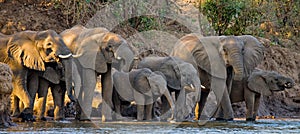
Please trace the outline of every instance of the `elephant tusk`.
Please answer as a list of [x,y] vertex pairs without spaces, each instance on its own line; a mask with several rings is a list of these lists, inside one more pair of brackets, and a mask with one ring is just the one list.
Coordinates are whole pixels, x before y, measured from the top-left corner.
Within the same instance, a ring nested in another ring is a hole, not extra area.
[[71,52],[70,54],[66,55],[58,55],[58,57],[63,59],[68,58],[73,55],[72,54]]
[[194,88],[193,84],[190,84],[191,88],[194,89]]
[[116,57],[117,60],[121,60],[122,58],[118,56],[119,57]]
[[206,87],[202,85],[201,84],[201,88],[205,89]]

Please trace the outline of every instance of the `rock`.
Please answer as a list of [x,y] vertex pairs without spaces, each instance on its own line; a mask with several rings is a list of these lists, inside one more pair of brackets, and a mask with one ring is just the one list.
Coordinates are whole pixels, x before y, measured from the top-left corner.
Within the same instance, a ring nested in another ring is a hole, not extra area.
[[10,96],[12,92],[13,88],[12,81],[12,72],[8,65],[3,63],[0,63],[0,126],[3,127],[8,127],[16,125],[12,122],[12,121],[10,117],[11,98]]

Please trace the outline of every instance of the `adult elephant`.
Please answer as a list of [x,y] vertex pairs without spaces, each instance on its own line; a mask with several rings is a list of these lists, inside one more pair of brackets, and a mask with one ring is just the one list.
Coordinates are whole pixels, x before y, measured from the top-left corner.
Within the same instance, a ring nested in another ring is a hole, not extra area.
[[[224,113],[226,113],[223,118],[227,120],[233,120],[233,112],[230,101],[229,96],[231,90],[232,80],[241,81],[245,75],[249,75],[254,68],[260,63],[263,58],[263,51],[264,47],[260,44],[258,40],[252,36],[248,35],[240,36],[220,36],[200,37],[194,34],[190,34],[181,38],[177,43],[171,53],[172,56],[178,57],[194,65],[194,67],[198,69],[199,77],[202,83],[206,88],[201,90],[201,98],[199,104],[199,109],[196,114],[199,114],[198,119],[209,118],[213,115],[210,115],[215,111],[217,106],[220,104],[220,111],[224,110]],[[209,92],[211,88],[217,99],[217,104],[209,114],[202,112],[204,108]]]
[[75,84],[75,90],[77,93],[80,106],[82,110],[80,117],[78,115],[77,119],[82,120],[89,120],[90,118],[92,107],[92,96],[93,96],[96,83],[96,77],[101,74],[102,94],[103,98],[102,113],[102,121],[112,120],[112,113],[111,108],[113,108],[112,97],[113,86],[112,82],[111,73],[111,68],[114,67],[118,70],[128,72],[130,68],[134,55],[127,43],[122,37],[116,34],[110,32],[104,28],[86,28],[80,25],[77,25],[70,29],[63,31],[61,35],[66,44],[71,50],[74,55],[74,61],[77,67],[77,72],[80,77],[74,80]]
[[[176,103],[175,110],[175,119],[178,121],[186,120],[185,119],[193,110],[193,109],[200,98],[200,93],[201,85],[199,77],[195,74],[197,74],[197,70],[191,64],[184,61],[178,58],[174,57],[144,57],[138,64],[137,68],[148,68],[152,70],[153,71],[157,71],[161,72],[165,75],[167,82],[167,86],[170,92],[175,92]],[[168,109],[168,105],[164,105],[167,103],[165,103],[162,108],[164,113]],[[163,97],[162,99],[164,101],[162,102],[166,102]]]
[[35,120],[33,116],[33,107],[35,95],[38,89],[39,80],[38,77],[39,73],[45,71],[46,67],[45,63],[60,63],[64,66],[66,86],[68,93],[69,98],[73,101],[75,101],[72,92],[72,63],[71,65],[72,56],[71,51],[67,48],[60,35],[58,35],[55,31],[51,30],[44,31],[25,31],[21,32],[11,35],[2,35],[0,38],[0,61],[8,64],[11,68],[14,74],[13,82],[14,88],[12,94],[17,96],[24,103],[24,108],[18,117],[21,117],[23,121],[31,121]]

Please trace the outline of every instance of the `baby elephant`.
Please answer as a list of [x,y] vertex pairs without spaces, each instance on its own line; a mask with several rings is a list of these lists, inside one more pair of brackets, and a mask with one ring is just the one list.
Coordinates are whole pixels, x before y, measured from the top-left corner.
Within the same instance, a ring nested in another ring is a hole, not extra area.
[[[137,105],[137,120],[143,120],[145,115],[146,115],[146,120],[151,120],[152,118],[152,112],[153,102],[155,102],[160,96],[164,95],[167,99],[171,107],[172,111],[172,117],[169,119],[173,119],[174,114],[175,106],[174,102],[167,88],[167,83],[163,74],[159,72],[152,72],[150,69],[146,68],[142,68],[144,69],[139,69],[133,70],[130,72],[120,72],[115,69],[112,69],[112,74],[114,86],[114,91],[118,91],[117,92],[121,99],[130,102],[134,101]],[[120,105],[117,104],[119,103],[114,103],[115,105],[115,109],[116,113],[120,114]],[[145,113],[144,109],[146,109]]]
[[260,99],[261,95],[268,96],[273,95],[271,94],[275,91],[282,91],[286,89],[287,88],[292,88],[295,84],[295,82],[290,78],[281,75],[276,72],[270,71],[265,71],[256,69],[248,78],[243,81],[233,81],[232,86],[232,90],[230,95],[231,103],[245,101],[246,105],[247,112],[246,113],[246,121],[255,121],[260,101]]

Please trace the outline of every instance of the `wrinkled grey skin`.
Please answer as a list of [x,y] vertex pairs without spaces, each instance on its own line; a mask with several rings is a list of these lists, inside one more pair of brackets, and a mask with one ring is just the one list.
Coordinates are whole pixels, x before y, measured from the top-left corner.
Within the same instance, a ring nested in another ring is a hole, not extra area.
[[92,107],[92,98],[96,84],[96,77],[101,74],[102,94],[103,98],[102,113],[102,121],[112,120],[112,113],[111,109],[113,108],[112,97],[112,89],[113,87],[111,75],[111,68],[114,67],[120,70],[128,72],[132,61],[134,56],[126,41],[120,36],[116,34],[110,32],[104,28],[86,28],[82,26],[78,25],[70,29],[68,29],[62,32],[61,35],[64,41],[73,54],[74,62],[77,66],[77,70],[72,71],[79,75],[74,75],[75,92],[78,97],[79,104],[82,110],[81,114],[76,117],[77,119],[82,120],[89,120],[90,118]]
[[[201,90],[201,98],[199,103],[200,109],[196,110],[196,114],[198,119],[205,118],[211,118],[206,116],[212,116],[212,114],[208,115],[202,115],[203,108],[206,103],[206,100],[209,93],[212,90],[216,97],[217,106],[220,104],[221,107],[218,109],[226,111],[224,117],[225,119],[229,120],[233,119],[233,112],[230,101],[229,96],[231,89],[232,81],[234,80],[241,81],[244,75],[248,75],[261,61],[263,56],[263,46],[259,43],[257,39],[249,35],[241,36],[220,36],[200,37],[194,34],[190,34],[183,37],[178,41],[170,55],[173,56],[178,57],[187,62],[192,64],[196,68],[198,69],[198,72],[201,83],[206,88]],[[215,111],[209,111],[212,113]]]
[[[259,107],[260,99],[262,95],[266,96],[270,96],[273,92],[282,91],[286,89],[292,88],[295,84],[294,80],[288,77],[283,76],[276,72],[260,70],[256,69],[256,70],[252,72],[250,76],[243,79],[245,80],[241,81],[233,81],[232,86],[232,90],[230,94],[230,99],[232,103],[245,101],[246,105],[247,112],[246,113],[246,120],[249,121],[255,121],[257,113]],[[222,114],[216,116],[219,118],[223,115]]]
[[65,81],[67,82],[66,87],[68,91],[69,98],[74,102],[74,98],[71,93],[72,75],[72,71],[69,67],[70,65],[65,64],[67,60],[71,60],[71,51],[67,48],[65,44],[62,40],[60,35],[58,35],[54,30],[50,30],[35,32],[37,31],[24,31],[11,35],[2,35],[0,38],[0,61],[6,63],[11,67],[14,74],[13,82],[14,88],[12,94],[18,97],[23,102],[24,106],[24,110],[19,114],[16,109],[13,109],[15,115],[18,114],[22,121],[34,121],[33,112],[33,108],[35,95],[38,89],[38,85],[39,81],[38,76],[39,73],[45,71],[46,67],[45,63],[60,63],[67,68],[65,71],[66,78]]
[[[179,121],[185,120],[185,117],[189,115],[192,111],[196,103],[200,98],[200,90],[201,86],[199,78],[197,74],[197,70],[190,64],[182,60],[175,57],[146,57],[139,62],[137,67],[140,68],[148,68],[152,70],[153,71],[159,71],[163,73],[166,77],[167,81],[167,85],[170,92],[175,92],[176,98],[176,103],[175,118],[178,122]],[[164,112],[169,109],[168,108],[166,104],[163,104],[163,112]],[[162,97],[162,101],[164,102],[164,100]]]
[[[120,100],[126,101],[130,102],[135,101],[137,108],[137,120],[141,121],[145,118],[147,120],[152,120],[152,111],[153,103],[157,101],[157,99],[163,95],[166,97],[171,107],[172,115],[169,119],[173,119],[174,109],[175,111],[175,105],[173,100],[167,88],[167,83],[165,78],[163,74],[159,72],[153,72],[147,68],[142,69],[138,69],[132,70],[128,73],[122,72],[116,71],[118,70],[113,69],[112,74],[114,85],[114,89],[115,93],[117,93],[114,99],[115,108],[116,112],[120,114],[121,113],[120,108]],[[119,99],[115,99],[117,97]]]

